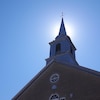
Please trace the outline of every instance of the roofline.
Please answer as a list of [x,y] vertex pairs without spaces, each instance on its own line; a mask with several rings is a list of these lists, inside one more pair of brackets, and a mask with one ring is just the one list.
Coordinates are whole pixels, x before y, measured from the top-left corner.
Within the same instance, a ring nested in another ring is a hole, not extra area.
[[[81,71],[83,71],[96,76],[99,77],[100,77],[100,72],[89,68],[84,67],[79,65],[80,66],[67,63],[64,63],[60,62],[61,63],[61,64],[70,66],[72,68],[77,69]],[[59,63],[58,61],[54,61],[58,63]]]
[[[38,78],[40,77],[38,76],[40,76],[42,72],[46,71],[50,64],[48,65],[46,65],[42,70],[41,69],[39,73],[34,76],[36,77],[33,77],[21,90],[11,99],[14,100],[15,100],[19,98],[21,94],[23,94],[26,89],[30,87],[33,82]],[[51,62],[51,64],[52,64],[52,63]]]
[[27,88],[29,88],[34,81],[39,78],[39,77],[43,72],[47,70],[50,65],[54,63],[59,63],[60,64],[67,65],[67,67],[69,67],[83,71],[88,73],[97,77],[100,77],[100,72],[87,68],[86,68],[82,66],[78,66],[70,64],[64,63],[59,62],[55,60],[53,60],[43,68],[36,76],[31,79],[31,81],[29,81],[17,94],[11,99],[14,100],[15,100],[19,98],[24,92]]

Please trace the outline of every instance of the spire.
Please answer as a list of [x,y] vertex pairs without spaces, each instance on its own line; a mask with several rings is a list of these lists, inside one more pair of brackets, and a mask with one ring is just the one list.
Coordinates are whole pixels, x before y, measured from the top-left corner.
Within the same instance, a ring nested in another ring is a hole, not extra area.
[[63,19],[63,18],[62,16],[61,27],[60,25],[59,35],[66,35],[66,31]]
[[76,49],[71,40],[69,36],[67,36],[66,31],[64,24],[63,17],[62,18],[61,24],[58,36],[55,38],[55,40],[49,43],[50,45],[50,54],[49,58],[46,59],[47,64],[49,64],[53,61],[57,61],[63,63],[67,63],[75,65],[79,65],[78,64],[75,57],[75,51]]

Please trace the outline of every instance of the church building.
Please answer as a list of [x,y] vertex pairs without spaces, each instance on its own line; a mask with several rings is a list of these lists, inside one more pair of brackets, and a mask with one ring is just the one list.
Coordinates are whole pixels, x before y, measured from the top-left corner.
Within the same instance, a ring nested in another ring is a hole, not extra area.
[[50,45],[50,53],[49,58],[46,59],[46,64],[44,68],[26,85],[23,89],[12,98],[12,100],[100,100],[100,72],[95,71],[91,69],[89,69],[85,67],[80,66],[76,60],[75,55],[76,48],[72,42],[70,38],[67,34],[65,27],[63,17],[62,19],[60,29],[58,35],[55,39],[55,40],[49,43]]

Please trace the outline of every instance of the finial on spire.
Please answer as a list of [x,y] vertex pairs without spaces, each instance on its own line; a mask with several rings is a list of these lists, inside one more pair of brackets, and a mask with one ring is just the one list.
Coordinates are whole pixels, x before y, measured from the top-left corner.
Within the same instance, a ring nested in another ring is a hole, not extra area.
[[61,16],[63,19],[64,14],[63,16],[63,11]]

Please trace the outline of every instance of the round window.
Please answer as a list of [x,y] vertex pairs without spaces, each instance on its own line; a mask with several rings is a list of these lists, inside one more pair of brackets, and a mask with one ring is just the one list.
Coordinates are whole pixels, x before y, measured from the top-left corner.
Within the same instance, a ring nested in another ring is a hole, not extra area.
[[59,79],[59,74],[55,73],[57,74],[52,74],[50,78],[50,82],[52,83],[56,83]]
[[49,100],[59,100],[59,96],[56,92],[55,94],[51,94],[51,97],[50,95]]

